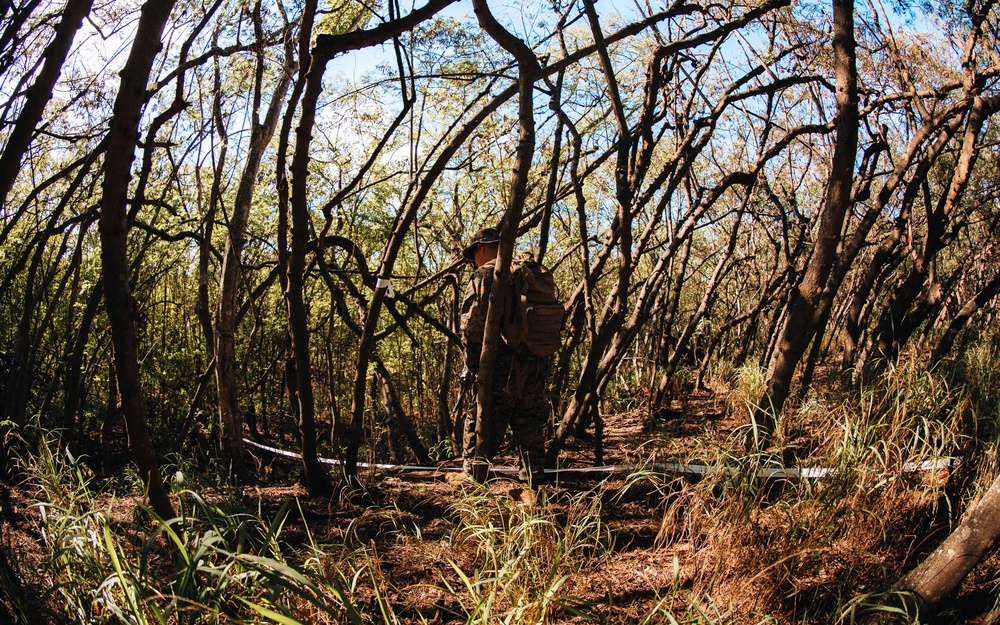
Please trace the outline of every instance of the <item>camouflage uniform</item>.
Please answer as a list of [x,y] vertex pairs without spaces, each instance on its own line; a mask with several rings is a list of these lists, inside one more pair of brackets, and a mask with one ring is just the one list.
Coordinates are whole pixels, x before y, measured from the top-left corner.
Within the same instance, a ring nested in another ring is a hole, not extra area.
[[[549,365],[548,359],[530,354],[515,352],[501,339],[498,343],[493,375],[493,390],[491,439],[486,446],[487,458],[491,458],[501,449],[508,425],[521,462],[521,479],[533,485],[544,477],[545,430],[548,424],[550,406],[546,394],[546,381]],[[478,372],[490,291],[492,287],[496,261],[492,260],[476,269],[467,287],[462,304],[461,328],[467,366],[474,373]],[[474,415],[467,415],[464,434],[464,457],[468,462],[475,456],[476,420]]]

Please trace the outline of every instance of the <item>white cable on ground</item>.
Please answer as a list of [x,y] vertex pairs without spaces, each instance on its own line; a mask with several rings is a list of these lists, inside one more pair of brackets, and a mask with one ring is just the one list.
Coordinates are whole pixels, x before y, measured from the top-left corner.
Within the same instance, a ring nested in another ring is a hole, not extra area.
[[[653,462],[640,465],[615,465],[596,467],[586,467],[551,469],[545,469],[545,475],[578,474],[627,474],[643,471],[700,475],[721,474],[732,476],[742,471],[738,468],[713,466],[701,464],[666,462]],[[767,479],[819,479],[832,474],[836,470],[829,468],[763,468],[757,470],[757,477]],[[385,471],[422,472],[463,472],[462,467],[442,466],[427,467],[423,466],[368,463],[358,462],[360,468]],[[962,463],[962,457],[939,457],[917,462],[909,462],[904,465],[903,471],[909,473],[956,467]],[[244,438],[246,444],[280,456],[301,460],[301,454],[266,445]],[[516,468],[496,467],[490,469],[492,473],[505,476],[515,476],[519,473]],[[343,461],[326,458],[318,458],[319,462],[330,465],[341,466]]]

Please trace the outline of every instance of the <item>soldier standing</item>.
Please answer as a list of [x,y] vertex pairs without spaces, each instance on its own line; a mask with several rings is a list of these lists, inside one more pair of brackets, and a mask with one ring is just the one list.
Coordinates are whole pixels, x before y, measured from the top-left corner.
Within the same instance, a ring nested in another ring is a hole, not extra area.
[[[550,359],[510,348],[502,338],[498,342],[492,385],[492,419],[490,440],[485,442],[486,455],[489,460],[500,450],[509,425],[512,440],[520,460],[520,478],[531,488],[537,487],[544,479],[545,432],[550,410],[545,390]],[[500,238],[498,229],[486,228],[476,232],[463,253],[464,258],[475,264],[476,268],[464,294],[461,316],[461,333],[464,345],[466,366],[471,375],[477,374],[481,355],[489,296],[493,283]],[[475,457],[476,419],[474,415],[467,415],[464,428],[463,455],[466,472],[471,470],[471,461]],[[503,297],[506,315],[511,304],[508,297]]]

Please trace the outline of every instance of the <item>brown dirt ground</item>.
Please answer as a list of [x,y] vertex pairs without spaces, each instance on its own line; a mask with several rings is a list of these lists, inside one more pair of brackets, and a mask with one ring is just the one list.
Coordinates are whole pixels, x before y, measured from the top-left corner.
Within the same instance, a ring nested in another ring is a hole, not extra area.
[[[835,622],[831,615],[801,619],[803,607],[813,604],[810,614],[823,611],[816,602],[830,601],[830,592],[852,594],[876,588],[919,547],[904,542],[898,554],[889,549],[881,561],[870,561],[872,550],[856,550],[851,545],[880,543],[878,536],[852,536],[825,549],[823,557],[793,556],[760,569],[758,561],[770,561],[760,552],[772,534],[782,540],[779,517],[764,512],[752,517],[752,527],[735,530],[746,534],[718,551],[711,537],[693,541],[664,522],[664,492],[627,485],[625,476],[579,476],[546,486],[547,506],[559,518],[582,492],[602,499],[602,521],[612,537],[610,556],[571,578],[564,590],[580,599],[597,622],[634,623],[672,593],[677,598],[666,606],[677,611],[697,605],[715,619],[683,622],[757,623],[765,612],[784,622]],[[291,551],[307,547],[306,527],[316,543],[335,545],[348,541],[378,555],[379,572],[393,589],[388,596],[400,615],[435,623],[457,622],[448,610],[456,606],[443,583],[461,584],[448,561],[471,570],[476,556],[453,542],[456,514],[453,507],[466,491],[443,471],[368,475],[366,493],[349,501],[342,498],[310,498],[299,485],[263,485],[244,488],[238,493],[245,508],[271,517],[287,502],[299,499],[303,515],[294,506],[281,538]],[[21,589],[38,622],[59,622],[57,601],[47,581],[39,577],[45,555],[37,536],[38,514],[30,487],[9,488],[0,525],[0,576],[12,581],[0,587]],[[721,445],[740,422],[727,414],[725,402],[708,395],[696,395],[655,426],[659,453],[679,457],[712,437]],[[648,459],[654,451],[641,409],[608,416],[605,423],[605,464],[626,464]],[[968,579],[959,598],[945,608],[951,622],[991,623],[992,593],[1000,563],[993,555]],[[593,440],[572,441],[563,455],[563,466],[592,466]],[[719,558],[734,558],[740,561],[715,584],[711,601],[690,592],[720,570]],[[517,498],[522,495],[515,481],[500,479],[488,483],[493,497]],[[135,517],[134,501],[117,500],[112,509],[115,517],[126,522]],[[0,596],[0,622],[19,622],[10,597]],[[565,612],[550,622],[584,622]],[[784,597],[760,590],[772,583],[783,589]],[[203,496],[223,498],[235,494],[202,491]],[[926,509],[927,502],[917,502],[914,509]]]

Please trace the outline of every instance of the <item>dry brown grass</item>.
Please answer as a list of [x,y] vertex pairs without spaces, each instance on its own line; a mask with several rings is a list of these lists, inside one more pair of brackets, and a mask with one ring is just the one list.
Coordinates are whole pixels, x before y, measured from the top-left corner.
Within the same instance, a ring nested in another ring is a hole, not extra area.
[[[308,499],[299,487],[277,486],[215,492],[210,498],[255,517],[274,518],[285,505],[290,510],[276,543],[282,559],[327,590],[337,587],[366,622],[450,623],[540,620],[545,623],[584,622],[584,615],[600,623],[804,623],[883,622],[887,614],[876,609],[894,582],[940,539],[981,486],[980,474],[995,470],[992,464],[914,473],[903,471],[905,464],[967,440],[971,408],[930,379],[916,384],[887,391],[867,402],[878,414],[830,399],[806,399],[800,412],[785,417],[779,448],[758,457],[743,458],[736,432],[741,416],[725,412],[726,400],[705,395],[690,397],[686,414],[667,422],[650,422],[639,409],[606,417],[607,464],[688,459],[742,470],[705,476],[646,474],[613,477],[579,476],[549,486],[543,505],[522,503],[511,482],[499,480],[482,489],[453,483],[437,472],[374,476],[363,498]],[[35,589],[47,621],[56,623],[61,609],[56,595],[43,592],[55,583],[39,533],[40,521],[30,499],[45,492],[15,489],[17,527],[4,526],[7,553],[23,553],[36,570],[21,570],[24,586]],[[989,622],[1000,561],[990,556],[966,582],[957,601],[944,607],[942,622]],[[111,530],[124,555],[134,558],[143,541],[133,501],[127,501]],[[837,472],[818,480],[760,479],[755,471],[789,462],[832,467]],[[344,617],[301,597],[284,605],[302,622],[342,622]],[[590,441],[571,444],[566,457],[578,466],[589,463]],[[231,619],[253,617],[253,612],[234,610]]]

